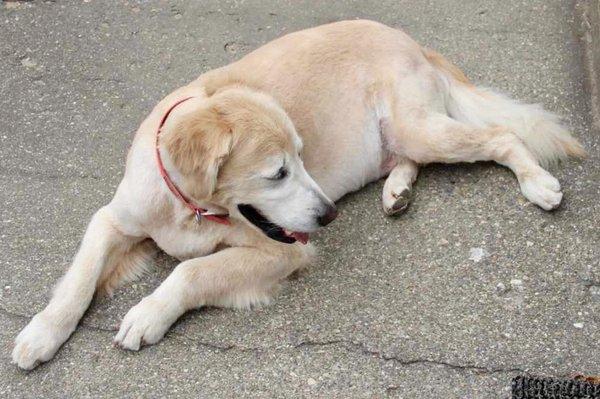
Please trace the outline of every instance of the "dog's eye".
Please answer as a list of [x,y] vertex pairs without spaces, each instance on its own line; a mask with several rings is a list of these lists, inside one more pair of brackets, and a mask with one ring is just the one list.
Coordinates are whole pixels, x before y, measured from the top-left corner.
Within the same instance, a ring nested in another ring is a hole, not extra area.
[[283,167],[282,167],[278,170],[277,174],[269,178],[269,180],[281,180],[285,178],[288,174],[288,170]]

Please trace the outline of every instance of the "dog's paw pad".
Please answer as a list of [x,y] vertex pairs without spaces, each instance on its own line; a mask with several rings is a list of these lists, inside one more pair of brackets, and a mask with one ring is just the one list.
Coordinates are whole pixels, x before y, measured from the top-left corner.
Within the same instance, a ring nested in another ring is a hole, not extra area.
[[408,207],[412,199],[412,192],[409,188],[405,188],[397,191],[392,190],[387,198],[384,198],[383,203],[383,209],[385,213],[389,216],[398,215],[404,212]]

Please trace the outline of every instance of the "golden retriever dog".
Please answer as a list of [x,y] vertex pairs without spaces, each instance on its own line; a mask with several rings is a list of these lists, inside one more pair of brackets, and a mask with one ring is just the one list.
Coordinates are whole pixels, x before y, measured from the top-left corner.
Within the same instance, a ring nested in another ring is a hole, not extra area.
[[560,183],[542,167],[565,157],[586,155],[581,145],[560,125],[557,117],[536,105],[524,104],[470,82],[460,70],[436,52],[420,46],[403,32],[372,21],[344,21],[289,34],[265,45],[236,62],[206,73],[163,99],[139,127],[128,156],[125,173],[112,201],[94,214],[70,268],[58,284],[49,303],[17,336],[11,358],[25,370],[50,359],[73,332],[96,292],[109,292],[141,275],[151,260],[154,244],[181,262],[164,282],[125,315],[113,342],[121,348],[132,350],[158,342],[177,319],[188,310],[208,305],[244,308],[268,302],[282,280],[310,262],[313,251],[307,235],[336,218],[335,200],[387,175],[381,199],[386,214],[397,214],[407,207],[420,164],[494,161],[513,170],[525,198],[547,211],[558,207],[562,198]]

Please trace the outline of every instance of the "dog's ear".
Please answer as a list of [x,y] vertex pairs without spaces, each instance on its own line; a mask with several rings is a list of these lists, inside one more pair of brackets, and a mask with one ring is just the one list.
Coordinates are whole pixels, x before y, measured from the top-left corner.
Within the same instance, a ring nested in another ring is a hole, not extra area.
[[164,145],[174,165],[184,176],[192,178],[195,183],[191,193],[198,198],[208,198],[213,194],[216,188],[219,169],[231,151],[232,143],[232,129],[217,109],[210,107],[202,109],[181,117],[174,126],[164,137]]

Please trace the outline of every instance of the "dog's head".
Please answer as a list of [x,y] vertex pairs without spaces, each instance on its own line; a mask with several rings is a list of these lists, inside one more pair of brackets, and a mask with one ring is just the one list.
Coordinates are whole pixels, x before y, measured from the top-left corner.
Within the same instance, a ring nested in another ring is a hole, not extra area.
[[231,87],[216,93],[202,101],[202,106],[180,117],[163,139],[171,161],[182,176],[184,190],[195,199],[216,203],[228,209],[231,216],[241,218],[273,239],[285,243],[307,240],[307,234],[331,222],[337,215],[336,208],[306,171],[299,154],[302,148],[302,143],[289,117],[271,97],[245,88]]

